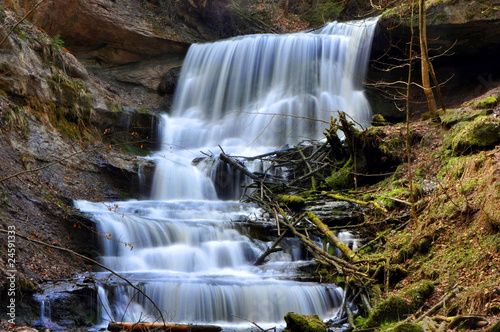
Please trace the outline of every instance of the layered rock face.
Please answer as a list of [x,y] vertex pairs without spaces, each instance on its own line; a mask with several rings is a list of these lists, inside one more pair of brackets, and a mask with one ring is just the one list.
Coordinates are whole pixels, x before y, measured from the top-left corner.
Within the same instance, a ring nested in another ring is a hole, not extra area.
[[[231,11],[229,0],[206,1],[200,0],[178,1],[158,1],[154,0],[141,2],[137,0],[122,1],[106,0],[59,0],[43,2],[28,18],[35,25],[44,30],[51,36],[59,36],[68,50],[77,57],[80,62],[100,76],[112,81],[126,83],[120,88],[129,88],[133,98],[143,93],[155,93],[161,81],[162,74],[181,65],[184,56],[191,43],[227,37],[238,33],[238,27],[248,27],[250,22],[243,22],[236,11]],[[5,0],[5,6],[22,17],[39,1]],[[135,85],[135,89],[125,86],[129,84]],[[138,86],[140,91],[135,91]]]
[[[59,0],[55,1],[48,1],[37,8],[29,18],[37,26],[43,29],[51,36],[58,35],[65,42],[65,46],[78,58],[86,64],[93,64],[107,67],[135,62],[167,54],[184,54],[189,46],[186,42],[180,42],[178,37],[168,38],[158,36],[155,32],[151,23],[144,19],[137,1],[85,0]],[[11,8],[16,9],[18,13],[28,11],[36,1],[30,1],[6,0],[6,5]]]

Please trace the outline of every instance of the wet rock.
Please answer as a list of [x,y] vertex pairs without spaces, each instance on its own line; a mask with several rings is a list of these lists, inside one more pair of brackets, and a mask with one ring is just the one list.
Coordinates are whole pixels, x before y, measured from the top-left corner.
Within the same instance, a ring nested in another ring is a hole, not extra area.
[[39,293],[34,296],[37,301],[40,315],[40,320],[35,323],[35,327],[45,329],[45,328],[57,330],[68,330],[76,328],[89,327],[95,325],[98,316],[96,302],[98,304],[97,293],[93,285],[81,284],[80,279],[47,283],[41,285],[41,289]]
[[[146,19],[143,15],[138,1],[129,1],[83,0],[85,1],[71,0],[61,2],[57,1],[47,3],[37,9],[30,18],[31,22],[45,30],[50,36],[59,35],[68,49],[80,59],[84,60],[88,64],[95,64],[108,66],[131,63],[151,58],[163,54],[184,54],[188,45],[173,38],[165,38],[156,34],[151,22]],[[23,1],[9,0],[6,5],[22,14],[31,8],[31,4]]]
[[[48,81],[50,77],[50,73],[43,63],[40,57],[20,38],[14,34],[9,37],[0,47],[0,71],[3,73],[0,76],[0,89],[6,92],[21,96],[35,96],[40,100],[45,101],[49,101],[53,98]],[[3,24],[0,28],[0,41],[7,35],[7,28]]]
[[180,74],[180,67],[176,67],[169,70],[162,75],[160,84],[158,86],[158,92],[160,95],[173,94],[175,91]]
[[184,54],[173,54],[175,55],[162,56],[152,59],[110,68],[100,69],[94,68],[93,72],[100,76],[133,86],[145,89],[150,93],[158,93],[159,95],[172,94],[175,90],[175,85],[184,56]]

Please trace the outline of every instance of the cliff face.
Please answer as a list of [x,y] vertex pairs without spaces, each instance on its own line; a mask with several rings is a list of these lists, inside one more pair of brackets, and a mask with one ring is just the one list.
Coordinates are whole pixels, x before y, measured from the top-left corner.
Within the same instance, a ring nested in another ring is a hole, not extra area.
[[[146,20],[137,1],[83,0],[59,0],[57,1],[48,1],[37,8],[29,18],[32,23],[43,29],[51,36],[59,35],[69,50],[84,63],[105,66],[120,65],[152,58],[160,55],[179,54],[185,53],[189,45],[176,36],[168,38],[157,35],[154,30],[152,23]],[[27,12],[35,2],[29,1],[7,0],[5,5],[18,13]]]

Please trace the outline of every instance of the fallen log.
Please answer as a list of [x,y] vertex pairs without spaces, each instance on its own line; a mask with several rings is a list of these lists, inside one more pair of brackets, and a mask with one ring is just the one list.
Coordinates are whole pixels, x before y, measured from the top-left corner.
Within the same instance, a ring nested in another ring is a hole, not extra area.
[[359,256],[354,252],[346,245],[323,223],[321,221],[314,213],[308,211],[307,215],[309,220],[314,223],[317,227],[338,249],[351,261],[355,261],[359,259]]
[[218,332],[222,331],[222,327],[211,325],[197,325],[165,324],[161,323],[141,322],[133,323],[135,322],[110,322],[107,329],[112,332],[127,331],[160,331],[183,332]]

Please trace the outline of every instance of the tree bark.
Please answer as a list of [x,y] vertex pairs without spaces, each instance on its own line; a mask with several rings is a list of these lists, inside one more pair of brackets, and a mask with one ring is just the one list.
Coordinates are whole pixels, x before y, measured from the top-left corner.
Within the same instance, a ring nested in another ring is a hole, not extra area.
[[425,0],[419,0],[419,22],[420,38],[421,60],[422,85],[427,101],[431,118],[431,119],[435,120],[438,118],[436,110],[437,110],[437,106],[432,89],[430,85],[430,79],[429,75],[430,69],[429,65],[430,61],[428,55],[427,43],[426,38],[426,17]]

